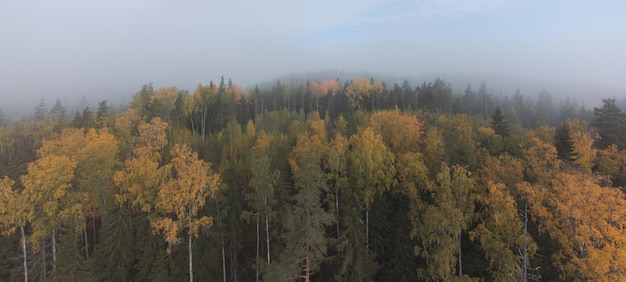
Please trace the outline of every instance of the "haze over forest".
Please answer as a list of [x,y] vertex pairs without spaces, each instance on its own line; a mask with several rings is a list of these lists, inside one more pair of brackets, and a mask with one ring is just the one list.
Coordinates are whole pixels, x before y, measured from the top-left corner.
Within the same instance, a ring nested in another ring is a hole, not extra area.
[[125,104],[144,84],[153,83],[155,88],[174,86],[192,91],[197,85],[217,81],[222,76],[245,88],[274,81],[284,75],[314,73],[330,70],[336,73],[368,72],[380,77],[408,78],[412,86],[439,77],[451,83],[455,91],[461,92],[469,82],[476,88],[483,79],[494,94],[511,95],[518,86],[524,94],[535,95],[544,88],[557,97],[569,96],[597,106],[600,97],[614,97],[621,99],[626,91],[623,75],[626,71],[626,19],[622,16],[626,3],[614,1],[528,1],[506,0],[482,1],[387,1],[383,0],[311,1],[147,1],[115,1],[93,2],[63,0],[51,1],[3,1],[0,5],[0,98],[0,106],[7,115],[29,115],[42,97],[49,105],[59,98],[70,108],[84,97],[92,107],[105,98],[114,106]]

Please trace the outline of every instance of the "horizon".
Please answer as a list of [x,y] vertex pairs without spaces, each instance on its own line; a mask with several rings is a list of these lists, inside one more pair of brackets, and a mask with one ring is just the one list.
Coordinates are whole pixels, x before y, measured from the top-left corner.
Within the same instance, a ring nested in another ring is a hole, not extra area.
[[[198,85],[218,80],[222,76],[245,88],[294,74],[332,70],[347,72],[369,72],[386,76],[427,80],[440,77],[455,85],[476,85],[484,80],[491,92],[510,94],[519,86],[526,95],[536,95],[536,89],[545,89],[559,97],[568,96],[583,101],[604,97],[626,98],[626,83],[621,77],[626,71],[626,20],[621,14],[626,3],[616,2],[555,1],[547,3],[539,1],[499,0],[391,1],[387,0],[295,2],[284,0],[261,3],[239,0],[226,3],[212,3],[196,0],[178,2],[160,1],[110,1],[103,3],[88,3],[71,0],[50,2],[34,0],[30,1],[8,1],[0,4],[0,32],[8,44],[0,45],[0,106],[7,115],[29,111],[43,98],[50,105],[57,99],[79,102],[84,95],[90,105],[106,99],[115,105],[126,102],[145,84],[152,83],[155,88],[174,86],[192,91]],[[455,81],[456,76],[468,81]]]

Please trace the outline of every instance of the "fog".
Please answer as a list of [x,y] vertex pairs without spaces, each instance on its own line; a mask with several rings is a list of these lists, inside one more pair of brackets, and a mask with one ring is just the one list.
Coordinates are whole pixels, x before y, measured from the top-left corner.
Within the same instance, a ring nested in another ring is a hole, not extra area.
[[107,98],[114,106],[126,103],[143,84],[152,83],[156,87],[175,87],[193,90],[197,85],[219,80],[222,75],[242,87],[251,87],[289,74],[333,70],[344,72],[366,72],[418,81],[438,77],[449,80],[461,92],[467,83],[477,84],[484,80],[491,92],[511,95],[518,85],[523,93],[531,95],[544,88],[556,96],[567,95],[586,101],[600,101],[601,97],[626,96],[626,19],[623,14],[626,3],[615,1],[548,1],[492,0],[386,1],[382,0],[308,1],[203,1],[199,0],[69,1],[9,0],[0,2],[0,107],[8,115],[29,115],[42,97],[50,106],[57,98],[69,105],[78,103],[83,95],[91,106]]

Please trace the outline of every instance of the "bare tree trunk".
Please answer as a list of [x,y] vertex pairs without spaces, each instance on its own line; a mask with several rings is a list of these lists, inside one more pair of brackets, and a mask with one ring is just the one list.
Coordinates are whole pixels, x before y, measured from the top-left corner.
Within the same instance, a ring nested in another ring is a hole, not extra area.
[[336,226],[337,232],[337,238],[339,238],[340,234],[340,230],[339,215],[340,217],[339,210],[339,190],[336,186],[335,191],[336,196],[335,199],[336,212],[337,220]]
[[24,226],[22,225],[20,225],[20,229],[21,233],[23,258],[24,276],[24,281],[27,282],[28,282],[28,275],[27,258],[27,254],[26,239],[25,235]]
[[259,280],[259,269],[258,265],[259,259],[259,253],[260,237],[259,232],[260,234],[259,221],[259,214],[257,214],[256,217],[256,256],[255,260],[256,268],[255,266],[256,278],[256,282],[260,281]]
[[47,269],[46,250],[45,238],[42,238],[42,245],[41,249],[42,261],[43,261],[42,266],[43,271],[41,271],[41,277],[42,281],[46,281],[47,279]]
[[[96,231],[95,217],[92,217],[92,230],[93,234],[92,239],[93,237],[93,242],[94,246],[95,246],[97,238],[96,237],[97,232]],[[104,222],[104,212],[102,217],[101,215],[101,223],[105,223]],[[100,224],[102,225],[104,224]]]
[[316,111],[320,112],[319,111],[319,100],[318,102],[319,98],[319,94],[316,94],[315,105],[316,103]]
[[193,258],[192,245],[192,241],[193,235],[191,234],[189,234],[188,246],[189,260],[189,272],[190,282],[193,282],[193,261],[192,256]]
[[269,223],[269,219],[267,201],[267,197],[265,197],[264,200],[265,205],[266,209],[265,218],[265,227],[266,237],[267,257],[267,263],[271,265],[270,244]]
[[369,206],[366,210],[366,247],[369,251]]
[[53,273],[57,272],[56,271],[56,236],[56,232],[54,229],[52,232],[52,242],[53,266]]
[[523,225],[524,223],[523,232],[524,242],[522,258],[523,262],[522,269],[522,280],[523,282],[527,282],[528,276],[528,266],[529,268],[528,259],[528,238],[527,234],[528,216],[528,206],[526,203],[524,213],[523,215],[524,219]]
[[462,257],[461,238],[461,232],[459,232],[457,240],[458,256],[458,276],[461,277],[463,276],[462,263]]
[[[84,236],[85,251],[86,259],[89,259],[89,247],[87,231],[87,224],[85,223],[83,232],[84,232],[83,238]],[[85,220],[86,222],[86,219]]]
[[[227,281],[226,276],[226,269],[225,256],[224,237],[223,232],[224,231],[220,230],[221,244],[221,248],[223,277],[223,282],[225,282]],[[222,223],[219,206],[217,199],[215,199],[216,206],[218,217],[218,219],[221,229]]]
[[309,209],[307,209],[306,218],[306,223],[307,233],[306,231],[307,242],[305,264],[305,282],[309,282],[310,281],[311,269],[311,244],[312,246],[311,239],[312,226],[311,223],[311,213]]
[[202,121],[202,138],[204,141],[206,134],[206,118],[207,112],[206,105],[203,106]]

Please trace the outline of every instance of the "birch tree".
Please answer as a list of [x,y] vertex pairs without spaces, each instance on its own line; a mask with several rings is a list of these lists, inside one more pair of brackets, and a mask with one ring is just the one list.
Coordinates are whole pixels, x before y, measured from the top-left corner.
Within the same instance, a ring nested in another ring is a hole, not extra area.
[[211,226],[212,222],[211,217],[199,215],[199,210],[206,204],[206,200],[217,188],[219,184],[219,175],[211,173],[210,164],[198,159],[197,154],[192,152],[188,146],[176,144],[172,152],[172,177],[161,185],[156,200],[157,219],[152,224],[154,232],[163,234],[167,243],[174,245],[181,243],[183,239],[178,235],[186,229],[188,243],[189,267],[189,279],[193,282],[193,257],[192,242],[193,238],[198,236],[200,228]]

